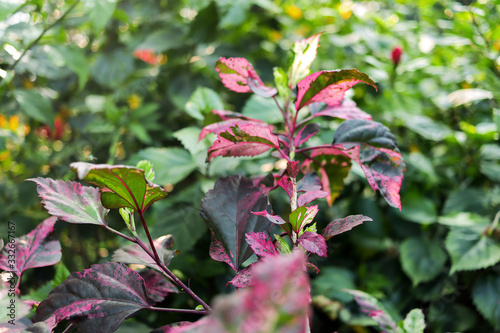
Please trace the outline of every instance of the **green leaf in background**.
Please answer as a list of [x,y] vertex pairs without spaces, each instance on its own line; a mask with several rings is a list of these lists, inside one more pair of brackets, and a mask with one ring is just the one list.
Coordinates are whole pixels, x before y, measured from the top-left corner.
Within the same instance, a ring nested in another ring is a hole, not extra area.
[[450,272],[452,274],[457,271],[466,270],[476,270],[492,266],[500,261],[500,242],[482,234],[482,228],[472,228],[457,228],[453,229],[449,232],[445,242],[446,249],[450,255],[452,262],[452,266]]
[[110,53],[100,53],[95,62],[91,68],[92,77],[100,84],[106,87],[114,88],[118,88],[134,70],[134,63],[132,54],[123,49],[116,49]]
[[493,144],[486,144],[481,147],[480,152],[480,169],[481,173],[485,175],[493,181],[500,182],[500,146]]
[[396,213],[401,216],[405,219],[412,222],[423,224],[432,224],[436,222],[437,218],[437,209],[435,203],[430,199],[424,195],[419,191],[412,191],[406,193],[402,195],[402,207],[401,211]]
[[106,208],[115,209],[126,207],[133,209],[138,212],[143,212],[153,203],[166,197],[167,193],[163,188],[146,180],[143,169],[122,165],[93,164],[84,162],[71,163],[70,168],[77,173],[79,178],[100,187],[102,191],[101,199],[102,203]]
[[11,14],[16,11],[17,8],[22,5],[27,1],[25,0],[3,0],[1,1],[0,2],[0,21],[4,20],[6,18]]
[[54,123],[54,117],[55,119],[53,108],[51,102],[46,98],[38,93],[34,91],[22,90],[18,89],[14,91],[14,96],[21,108],[28,116],[45,124],[52,126]]
[[452,227],[469,227],[481,225],[485,227],[490,222],[488,218],[477,214],[465,212],[454,212],[448,214],[444,216],[440,216],[438,219],[438,223]]
[[54,288],[63,282],[70,274],[71,273],[65,265],[61,262],[60,262],[55,265],[55,272],[52,284],[52,288]]
[[498,275],[491,275],[481,276],[475,283],[472,292],[473,302],[481,314],[494,326],[496,330],[500,329],[500,276]]
[[52,57],[55,64],[61,66],[66,66],[78,76],[78,91],[81,91],[85,86],[88,80],[90,73],[90,71],[85,54],[83,49],[77,47],[58,45],[50,47],[50,56]]
[[117,4],[117,0],[84,0],[84,6],[88,9],[88,13],[90,17],[90,21],[93,27],[94,33],[99,34],[104,27],[105,27],[112,16]]
[[354,298],[342,289],[352,289],[356,287],[354,282],[355,276],[351,271],[344,268],[329,266],[321,269],[321,273],[316,279],[312,280],[312,295],[323,295],[330,299],[338,300],[344,303],[351,301]]
[[428,117],[421,115],[413,115],[415,116],[406,117],[405,122],[405,126],[416,133],[422,136],[426,139],[434,141],[440,141],[453,134],[452,130],[444,124]]
[[447,259],[447,255],[440,245],[438,241],[429,240],[421,238],[408,238],[401,244],[400,251],[400,260],[404,271],[411,279],[414,286],[418,285],[419,283],[429,281],[436,277],[443,269]]
[[263,121],[267,123],[279,123],[283,121],[283,118],[279,109],[273,99],[267,98],[262,97],[254,93],[246,102],[241,113],[245,116]]
[[426,326],[425,322],[425,318],[423,313],[421,309],[414,309],[409,312],[404,320],[403,324],[404,330],[405,328],[406,333],[423,333],[424,330]]
[[169,184],[173,185],[181,181],[197,168],[197,165],[189,153],[189,152],[181,148],[148,148],[140,151],[131,157],[130,163],[135,164],[137,161],[145,159],[151,162],[155,168],[156,174],[155,182],[161,185],[165,185]]
[[224,108],[223,104],[218,94],[214,91],[208,88],[202,87],[198,87],[195,91],[191,96],[186,104],[185,108],[187,113],[192,117],[199,120],[203,120],[208,113],[212,110],[223,110]]

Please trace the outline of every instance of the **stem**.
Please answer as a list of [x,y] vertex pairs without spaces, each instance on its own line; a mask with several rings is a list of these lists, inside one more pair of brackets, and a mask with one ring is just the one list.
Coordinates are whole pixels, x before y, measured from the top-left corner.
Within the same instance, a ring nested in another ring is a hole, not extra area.
[[[161,261],[155,248],[153,240],[151,236],[148,228],[142,211],[138,211],[144,229],[148,238],[149,243],[151,247],[153,255],[153,258],[158,264],[162,262]],[[138,239],[137,237],[136,240]]]
[[189,314],[199,314],[203,315],[208,314],[208,312],[204,310],[197,310],[185,309],[167,308],[149,307],[148,309],[150,310],[164,312],[184,313]]
[[134,243],[137,243],[135,239],[120,232],[106,225],[104,227],[109,231],[110,231],[115,234],[125,239]]

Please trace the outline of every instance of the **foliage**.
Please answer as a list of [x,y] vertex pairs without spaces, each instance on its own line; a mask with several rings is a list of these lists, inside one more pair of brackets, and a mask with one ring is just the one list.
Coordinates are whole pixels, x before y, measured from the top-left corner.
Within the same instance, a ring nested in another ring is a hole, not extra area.
[[[350,119],[382,122],[394,135],[407,168],[400,194],[402,211],[380,204],[380,197],[367,190],[365,178],[383,194],[384,169],[378,162],[394,165],[379,154],[365,166],[350,161],[384,151],[384,146],[358,144],[348,157],[331,148],[306,151],[312,160],[301,160],[303,174],[318,174],[320,193],[298,192],[300,203],[327,193],[326,202],[317,199],[318,211],[309,232],[320,234],[329,222],[359,215],[374,219],[327,242],[328,257],[311,256],[309,261],[322,271],[312,275],[313,331],[344,331],[375,323],[362,318],[343,288],[360,289],[379,298],[395,323],[413,308],[422,308],[429,331],[495,331],[500,325],[494,301],[499,298],[498,283],[499,132],[498,81],[499,20],[496,2],[466,2],[423,0],[418,2],[354,1],[331,2],[219,1],[65,1],[13,0],[0,3],[0,212],[1,221],[16,223],[16,238],[27,234],[48,216],[40,208],[33,183],[23,179],[53,179],[69,187],[71,161],[132,165],[144,159],[152,161],[157,173],[155,182],[169,193],[168,199],[155,202],[146,212],[153,242],[170,232],[179,251],[168,265],[182,279],[189,276],[205,301],[226,290],[225,283],[234,277],[232,270],[206,256],[210,241],[205,223],[199,215],[201,200],[219,178],[237,174],[250,178],[269,172],[283,174],[287,165],[268,155],[276,146],[257,144],[266,151],[257,157],[214,158],[206,165],[206,152],[217,135],[230,130],[227,140],[255,140],[230,129],[241,122],[270,130],[271,134],[283,131],[281,112],[272,98],[263,97],[277,89],[279,98],[294,100],[292,86],[320,68],[356,68],[376,83],[377,91],[361,83],[352,87],[340,105],[305,105],[297,122],[306,121],[297,143],[302,149],[332,142],[332,134]],[[135,227],[133,209],[119,211],[129,220],[124,225],[121,216],[101,208],[79,218],[86,224],[56,224],[64,263],[73,273],[110,259],[114,251],[127,245],[102,232],[104,228],[141,233],[143,229]],[[247,86],[254,94],[230,94],[214,68],[219,58],[246,58],[256,75]],[[56,285],[52,267],[27,269],[20,285],[22,297],[42,301]],[[193,317],[154,312],[123,322],[138,331]],[[288,193],[277,189],[268,194],[273,208],[265,218],[289,222]],[[170,294],[162,303],[168,307],[193,308],[197,305],[182,294]],[[291,249],[288,238],[269,233],[280,253]],[[65,197],[66,205],[75,212],[78,202]],[[7,225],[0,234],[8,245]],[[334,287],[328,283],[329,277],[338,282]],[[83,202],[92,203],[90,192]],[[385,194],[384,199],[399,201]]]

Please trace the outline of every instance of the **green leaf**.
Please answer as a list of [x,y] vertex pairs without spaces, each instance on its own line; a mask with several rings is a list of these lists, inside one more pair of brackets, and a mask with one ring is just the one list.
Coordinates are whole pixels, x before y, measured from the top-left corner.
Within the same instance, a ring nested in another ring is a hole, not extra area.
[[153,166],[151,162],[147,160],[140,160],[136,165],[137,168],[145,170],[144,171],[144,175],[147,181],[153,182],[155,178],[155,173],[153,169]]
[[1,1],[0,2],[0,21],[2,21],[8,17],[11,14],[16,11],[16,9],[22,5],[27,1],[23,0],[3,0]]
[[28,116],[45,124],[52,126],[54,123],[54,118],[55,118],[51,102],[47,99],[41,95],[33,91],[21,90],[14,90],[14,96],[21,108]]
[[329,266],[331,267],[322,268],[320,275],[312,281],[312,295],[323,295],[328,298],[338,300],[344,303],[351,301],[353,297],[347,293],[344,292],[343,289],[351,289],[356,288],[354,281],[355,281],[355,274],[344,268]]
[[289,223],[291,224],[292,228],[295,232],[299,232],[303,227],[312,222],[314,218],[318,212],[318,205],[307,207],[303,206],[299,207],[289,214]]
[[173,133],[174,137],[181,142],[185,149],[187,149],[192,155],[196,155],[198,153],[202,151],[206,151],[208,148],[203,140],[199,142],[200,129],[196,127],[186,127]]
[[400,249],[400,260],[404,271],[411,279],[414,286],[418,285],[419,283],[429,281],[436,277],[443,269],[447,259],[447,256],[445,252],[441,247],[439,242],[420,238],[409,238],[402,243]]
[[473,302],[481,314],[494,326],[496,330],[500,329],[500,276],[498,275],[491,275],[481,276],[475,283],[472,292]]
[[111,209],[116,209],[126,207],[142,213],[153,203],[166,197],[167,193],[163,188],[146,180],[144,170],[133,167],[122,165],[93,164],[84,162],[71,163],[70,168],[77,173],[79,178],[100,187],[102,191],[101,200],[104,207]]
[[134,61],[131,53],[123,49],[118,49],[118,48],[110,53],[100,53],[91,69],[92,76],[100,85],[111,88],[116,88],[120,86],[134,70]]
[[416,191],[406,192],[402,197],[401,204],[402,208],[400,212],[396,213],[409,221],[422,224],[431,224],[436,222],[437,218],[437,208],[435,204],[432,200]]
[[280,236],[276,234],[274,236],[277,242],[276,241],[276,246],[280,252],[284,254],[288,254],[292,252],[291,251],[289,244]]
[[105,27],[112,16],[117,4],[117,0],[84,0],[84,6],[88,9],[88,13],[90,17],[90,21],[94,29],[94,33],[99,34],[104,27]]
[[440,216],[438,219],[438,223],[452,227],[468,227],[480,225],[486,226],[490,222],[488,218],[474,213],[462,212],[454,212],[448,214],[444,216]]
[[288,84],[288,77],[284,70],[283,69],[279,67],[275,67],[273,70],[275,85],[278,91],[279,96],[285,101],[289,99],[290,91]]
[[131,157],[130,162],[133,163],[136,161],[144,159],[150,161],[155,168],[156,172],[155,182],[161,185],[175,184],[186,178],[191,172],[195,170],[197,166],[196,163],[188,152],[181,148],[147,148],[139,152]]
[[409,312],[404,320],[403,324],[404,330],[405,328],[406,333],[423,333],[426,326],[425,321],[424,315],[421,309],[414,309]]
[[500,261],[500,242],[499,242],[484,235],[481,232],[483,228],[455,228],[450,231],[445,242],[446,248],[451,257],[452,263],[450,274],[452,274],[457,271],[466,270],[476,270],[488,267],[493,265]]
[[198,87],[195,91],[191,96],[186,104],[185,108],[187,113],[192,117],[199,120],[203,120],[208,113],[212,110],[223,110],[224,108],[222,101],[219,96],[216,92],[208,88],[202,87]]
[[52,288],[54,288],[63,282],[70,274],[71,273],[65,265],[61,262],[60,262],[55,265],[55,272],[52,284]]
[[255,119],[257,119],[270,124],[279,123],[283,122],[283,117],[279,109],[273,99],[263,97],[256,94],[253,94],[246,102],[242,110],[242,115]]
[[61,45],[58,45],[50,47],[50,51],[52,56],[58,55],[64,64],[60,65],[66,66],[72,71],[77,74],[78,78],[78,91],[81,91],[87,83],[90,73],[90,71],[85,54],[83,49],[77,47],[65,46]]

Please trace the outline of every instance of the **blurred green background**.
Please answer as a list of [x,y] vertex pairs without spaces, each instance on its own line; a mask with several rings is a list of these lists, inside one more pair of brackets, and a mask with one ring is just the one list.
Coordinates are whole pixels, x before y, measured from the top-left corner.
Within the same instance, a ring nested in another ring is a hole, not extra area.
[[[156,182],[169,191],[169,196],[149,209],[148,221],[155,237],[171,233],[179,253],[170,266],[205,300],[232,290],[224,284],[234,276],[227,266],[208,258],[209,233],[199,214],[201,199],[218,177],[230,174],[259,175],[283,167],[272,157],[216,159],[208,165],[204,162],[211,139],[197,140],[206,113],[213,109],[231,110],[278,125],[281,118],[273,102],[250,94],[237,94],[223,87],[213,66],[219,57],[247,57],[265,82],[273,84],[272,70],[274,66],[287,67],[288,51],[295,41],[323,31],[317,58],[311,70],[355,68],[370,75],[379,88],[377,92],[364,85],[355,86],[349,95],[359,107],[390,128],[396,136],[407,166],[402,191],[402,211],[389,207],[354,168],[343,191],[331,208],[322,201],[318,221],[320,229],[335,218],[361,213],[374,219],[329,242],[329,259],[315,259],[321,274],[312,277],[313,332],[376,332],[373,321],[363,316],[343,288],[360,289],[379,298],[396,320],[415,307],[423,308],[429,332],[492,332],[500,329],[500,230],[498,226],[500,207],[500,28],[500,1],[454,1],[442,0],[388,1],[170,0],[149,1],[103,0],[9,0],[0,2],[0,222],[0,238],[7,239],[7,221],[15,221],[18,235],[27,233],[46,217],[33,183],[23,180],[32,177],[76,179],[68,164],[75,161],[117,164],[134,164],[141,159],[151,160],[157,173]],[[125,244],[94,226],[57,223],[57,234],[63,246],[63,264],[71,271],[82,270],[94,263],[108,260],[115,249]],[[27,297],[43,299],[49,291],[55,268],[51,267],[27,271],[20,288]],[[177,320],[197,320],[192,316],[141,313],[136,319],[127,321],[119,331],[144,332]],[[338,121],[325,118],[317,143],[331,142]],[[184,295],[168,296],[162,306],[176,307],[197,306]],[[279,194],[271,197],[275,211],[285,211],[285,203]],[[395,46],[404,50],[398,66],[390,59]],[[123,230],[118,214],[110,215],[110,223]]]

